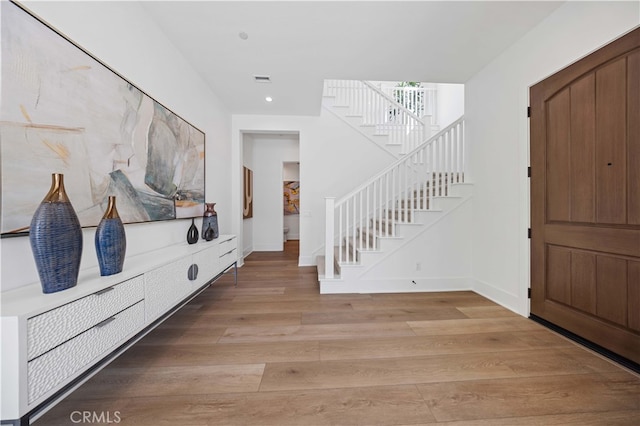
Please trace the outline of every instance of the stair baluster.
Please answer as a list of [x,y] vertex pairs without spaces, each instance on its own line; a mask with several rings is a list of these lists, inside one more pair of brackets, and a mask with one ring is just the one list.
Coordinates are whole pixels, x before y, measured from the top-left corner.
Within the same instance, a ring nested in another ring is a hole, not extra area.
[[[337,201],[333,198],[326,198],[325,278],[334,278],[334,261],[341,265],[359,263],[359,252],[379,249],[379,237],[395,237],[397,223],[413,223],[416,210],[433,210],[433,197],[448,196],[450,184],[464,182],[465,157],[464,118],[461,117],[446,128],[427,140],[344,197]],[[336,221],[338,225],[338,233],[334,232]]]

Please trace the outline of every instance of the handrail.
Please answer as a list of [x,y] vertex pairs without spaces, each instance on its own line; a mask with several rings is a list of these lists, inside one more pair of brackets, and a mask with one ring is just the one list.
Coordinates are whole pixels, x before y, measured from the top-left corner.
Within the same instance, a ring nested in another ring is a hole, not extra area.
[[348,198],[351,197],[366,187],[373,181],[388,173],[391,170],[404,161],[406,157],[413,155],[420,151],[427,145],[432,143],[439,138],[451,131],[451,129],[464,121],[464,116],[462,116],[446,127],[431,137],[408,153],[403,157],[394,162],[353,190],[345,195],[335,202],[336,206],[342,203]]
[[333,278],[334,246],[337,237],[338,264],[357,262],[359,253],[364,250],[377,250],[379,237],[395,236],[397,223],[412,223],[416,210],[427,210],[433,207],[433,197],[448,195],[450,184],[464,182],[465,158],[464,117],[457,120],[384,169],[337,201],[330,199],[326,200],[325,268],[326,278]]
[[390,95],[381,90],[370,82],[362,80],[361,82],[366,86],[370,88],[383,97],[392,104],[397,104],[394,107],[402,110],[418,122],[422,123],[422,119],[416,114],[405,106],[400,103]]
[[379,86],[380,90],[387,94],[397,102],[411,111],[419,117],[425,125],[433,125],[437,123],[436,115],[437,111],[436,105],[437,101],[437,89],[433,87],[413,86],[397,86],[387,87]]

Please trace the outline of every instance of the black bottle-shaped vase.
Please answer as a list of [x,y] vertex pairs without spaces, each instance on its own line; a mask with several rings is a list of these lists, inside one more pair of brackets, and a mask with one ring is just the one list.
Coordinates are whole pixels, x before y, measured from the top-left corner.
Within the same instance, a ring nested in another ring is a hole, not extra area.
[[196,226],[195,225],[195,220],[196,219],[192,218],[192,223],[188,230],[187,235],[187,240],[188,244],[194,244],[198,241],[199,237],[199,232]]

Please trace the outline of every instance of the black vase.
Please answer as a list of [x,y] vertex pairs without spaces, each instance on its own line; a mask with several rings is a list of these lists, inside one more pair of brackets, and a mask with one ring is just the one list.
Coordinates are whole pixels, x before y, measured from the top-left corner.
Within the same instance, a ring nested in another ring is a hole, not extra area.
[[188,230],[187,236],[187,240],[188,244],[194,244],[198,241],[199,237],[199,232],[196,226],[195,225],[194,218],[192,218],[192,223]]
[[109,196],[107,209],[96,230],[95,237],[95,244],[101,276],[106,276],[116,274],[122,272],[125,257],[126,247],[126,237],[124,227],[116,209],[116,201],[115,196]]
[[77,284],[83,245],[82,230],[77,216],[65,191],[63,174],[52,174],[52,183],[49,191],[35,212],[30,225],[29,239],[41,284],[44,293],[53,293],[73,287]]

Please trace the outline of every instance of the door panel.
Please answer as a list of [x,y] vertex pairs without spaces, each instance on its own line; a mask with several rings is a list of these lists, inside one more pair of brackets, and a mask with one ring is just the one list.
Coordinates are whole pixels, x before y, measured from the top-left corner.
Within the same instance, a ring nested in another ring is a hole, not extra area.
[[640,225],[640,120],[634,118],[640,117],[640,51],[636,51],[627,57],[628,72],[627,73],[628,96],[627,113],[629,118],[628,123],[628,159],[629,183],[628,188],[629,192],[628,201],[628,224]]
[[570,305],[571,301],[571,252],[565,248],[553,246],[548,246],[547,251],[547,277],[546,290],[547,298],[554,301]]
[[532,87],[530,91],[531,113],[531,288],[532,292],[531,313],[640,364],[640,28],[628,34]]
[[595,96],[595,76],[591,74],[571,85],[571,110],[570,166],[571,176],[571,221],[595,223],[595,203],[596,197],[595,184]]
[[596,78],[596,157],[597,219],[598,223],[615,223],[622,224],[626,223],[626,87],[626,56],[598,69],[595,74]]
[[596,275],[597,271],[596,266],[596,255],[592,253],[573,251],[571,258],[571,295],[572,305],[577,309],[593,315],[597,314],[596,307],[597,296],[596,281],[597,283]]
[[[570,221],[570,197],[571,193],[570,164],[570,158],[571,146],[565,142],[570,138],[570,127],[571,123],[570,116],[570,92],[568,88],[559,93],[547,102],[548,125],[547,149],[549,158],[546,171],[548,178],[556,184],[547,189],[547,213],[549,221]],[[553,116],[553,120],[548,119]]]
[[628,320],[629,328],[638,332],[640,332],[640,262],[636,261],[629,261],[628,294]]
[[597,256],[597,316],[623,326],[627,326],[627,261],[623,259],[609,256]]

